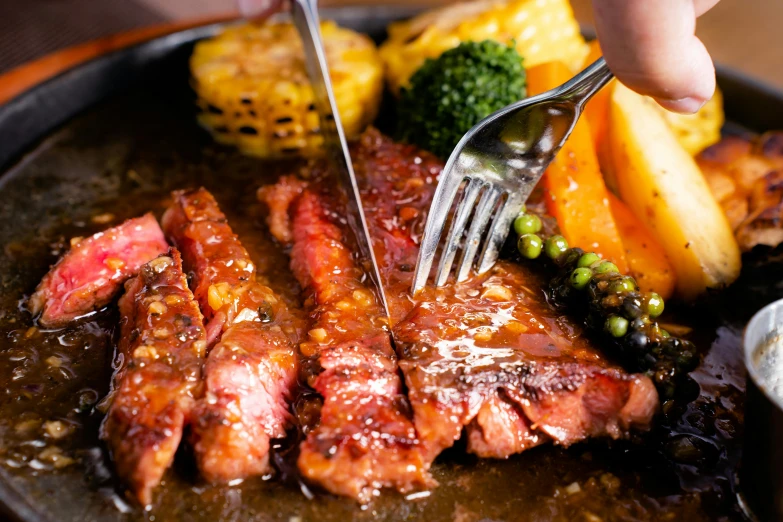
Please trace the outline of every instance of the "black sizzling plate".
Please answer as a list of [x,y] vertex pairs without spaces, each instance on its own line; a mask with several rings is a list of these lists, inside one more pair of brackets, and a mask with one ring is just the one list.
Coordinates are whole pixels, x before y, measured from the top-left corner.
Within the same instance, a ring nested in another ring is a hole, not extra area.
[[[738,433],[721,414],[741,409],[745,381],[738,351],[739,333],[752,312],[783,293],[768,281],[781,279],[779,265],[772,263],[767,271],[754,270],[709,307],[701,307],[686,320],[701,332],[699,342],[710,354],[696,377],[703,389],[722,396],[720,407],[697,401],[684,412],[683,419],[667,423],[645,446],[590,444],[569,450],[538,448],[504,462],[479,461],[456,454],[440,459],[434,472],[441,485],[431,497],[408,501],[390,493],[364,512],[348,501],[321,496],[308,502],[293,484],[268,483],[212,490],[199,484],[185,462],[165,486],[165,503],[146,515],[114,494],[109,468],[96,440],[97,420],[86,421],[85,436],[69,444],[81,463],[55,473],[9,466],[16,449],[9,449],[15,419],[2,418],[9,411],[49,407],[43,398],[12,396],[0,390],[0,507],[21,521],[214,520],[336,520],[466,520],[573,519],[597,512],[615,520],[656,519],[671,504],[673,512],[696,519],[737,519],[732,476],[738,459]],[[192,95],[188,87],[187,59],[195,41],[215,33],[220,27],[213,25],[180,32],[98,58],[64,73],[0,107],[0,334],[7,335],[30,318],[16,307],[57,256],[52,247],[62,236],[101,228],[79,222],[100,211],[112,211],[119,219],[139,213],[139,208],[160,209],[161,195],[172,188],[205,182],[241,221],[254,220],[240,209],[252,207],[253,194],[240,188],[270,181],[279,170],[266,171],[261,163],[217,146],[195,125]],[[754,132],[783,127],[783,94],[721,68],[718,81],[725,94],[727,118]],[[63,383],[40,372],[51,393],[79,394],[83,384],[105,392],[111,346],[105,341],[71,350],[75,364],[93,368],[94,377],[74,387],[66,376]],[[329,10],[326,16],[381,40],[388,22],[414,14],[410,9],[374,6]],[[595,489],[589,498],[569,503],[563,488],[574,481]],[[6,346],[0,338],[0,382],[12,375],[2,373]],[[680,460],[658,458],[679,449]],[[272,260],[285,267],[285,258],[278,252]],[[261,238],[256,249],[269,248],[269,241]],[[701,497],[688,497],[683,491],[701,492]],[[27,354],[33,372],[36,355]],[[619,506],[613,516],[606,505]]]

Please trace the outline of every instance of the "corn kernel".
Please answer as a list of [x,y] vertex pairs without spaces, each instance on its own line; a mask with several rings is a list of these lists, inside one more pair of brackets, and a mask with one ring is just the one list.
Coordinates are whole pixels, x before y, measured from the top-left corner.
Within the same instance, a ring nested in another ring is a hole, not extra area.
[[182,299],[179,295],[175,294],[168,294],[164,299],[165,304],[170,305],[174,305],[179,304],[182,300]]
[[221,295],[216,285],[211,285],[208,290],[208,303],[210,307],[214,310],[219,310],[223,305],[223,300]]
[[486,342],[492,339],[493,333],[491,329],[484,327],[476,328],[476,332],[472,335],[474,340],[480,342]]
[[324,342],[328,336],[328,332],[323,328],[317,328],[309,331],[308,334],[310,338],[319,343]]
[[415,218],[418,214],[418,210],[413,207],[409,207],[405,206],[407,207],[402,207],[399,211],[399,217],[404,221],[409,221]]
[[373,301],[371,293],[369,291],[361,289],[353,290],[352,297],[357,303],[359,305],[366,308],[372,305]]
[[37,419],[30,419],[17,423],[14,427],[15,432],[19,434],[27,434],[37,429],[41,425],[41,421]]
[[318,353],[318,347],[317,343],[309,342],[302,342],[299,346],[300,353],[306,357],[312,357]]
[[198,340],[192,343],[192,347],[194,352],[202,358],[206,353],[207,343],[203,340]]
[[485,288],[481,295],[481,297],[485,299],[489,299],[495,301],[509,301],[512,299],[513,295],[512,291],[509,288],[498,285],[492,285]]
[[44,361],[46,362],[48,366],[52,367],[57,368],[61,367],[63,362],[61,358],[56,356],[50,356]]
[[161,315],[167,311],[167,306],[163,302],[159,301],[154,301],[149,305],[148,310],[149,313],[155,315]]
[[167,256],[159,256],[148,263],[152,270],[157,273],[161,273],[173,264],[173,259]]
[[72,431],[72,426],[61,421],[57,420],[58,421],[48,421],[44,423],[44,429],[47,435],[55,440],[63,438],[70,434]]
[[56,469],[60,469],[72,464],[75,462],[72,458],[68,457],[63,454],[61,449],[55,446],[49,446],[39,453],[37,458],[41,461],[52,464]]
[[161,328],[155,328],[153,331],[153,336],[157,339],[165,339],[171,336],[171,333],[169,329],[164,327],[159,327]]
[[151,345],[141,345],[134,350],[133,355],[134,358],[149,359],[158,359],[158,353],[155,347]]
[[513,333],[521,334],[526,332],[530,329],[526,325],[518,321],[510,321],[504,325],[504,329]]
[[91,217],[91,221],[96,224],[107,224],[115,219],[114,214],[110,213],[101,213],[103,214],[98,214]]

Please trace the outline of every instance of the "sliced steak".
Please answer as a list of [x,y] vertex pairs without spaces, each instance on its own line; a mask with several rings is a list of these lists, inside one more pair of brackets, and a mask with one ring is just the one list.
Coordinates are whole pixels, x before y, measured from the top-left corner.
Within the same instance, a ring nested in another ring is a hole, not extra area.
[[[590,437],[609,435],[613,438],[624,436],[632,427],[647,429],[657,406],[657,393],[648,377],[628,374],[609,363],[573,323],[551,310],[544,298],[544,288],[538,277],[511,263],[499,262],[485,275],[441,289],[426,289],[423,298],[404,319],[395,326],[395,339],[401,352],[400,366],[405,376],[420,438],[425,442],[433,457],[460,437],[464,425],[468,428],[468,450],[484,456],[505,457],[548,439],[566,446]],[[496,441],[489,433],[505,435]],[[521,413],[525,419],[515,419]]]
[[174,192],[174,203],[163,216],[163,225],[169,239],[182,250],[185,267],[192,276],[191,285],[208,322],[207,331],[211,347],[204,369],[206,391],[204,399],[197,404],[193,426],[193,443],[199,467],[204,477],[213,482],[228,482],[270,472],[268,451],[271,439],[283,437],[291,422],[289,403],[297,378],[295,343],[298,339],[301,321],[292,315],[283,301],[269,288],[256,281],[256,269],[247,252],[231,229],[212,195],[204,189]]
[[[552,309],[545,300],[546,281],[531,268],[501,260],[488,272],[458,285],[452,283],[440,289],[428,288],[414,300],[409,293],[418,252],[418,243],[442,165],[436,158],[409,145],[396,144],[371,129],[353,147],[352,154],[365,209],[394,324],[394,335],[418,434],[431,460],[467,431],[468,450],[479,455],[502,458],[549,440],[566,446],[596,436],[623,437],[632,429],[648,429],[659,402],[650,378],[627,373],[609,361],[584,334],[579,325]],[[322,165],[311,172],[312,180],[327,179],[326,166]]]
[[545,300],[545,280],[529,268],[501,260],[488,273],[440,289],[428,288],[413,302],[408,296],[418,252],[418,242],[442,166],[434,157],[407,145],[396,144],[372,130],[365,134],[353,154],[370,230],[395,319],[394,332],[419,435],[433,457],[460,437],[464,425],[468,434],[468,450],[483,456],[505,457],[549,439],[566,446],[590,437],[607,436],[617,438],[626,435],[631,428],[647,429],[658,406],[657,393],[648,377],[628,374],[610,362],[573,321],[552,309]]
[[118,364],[110,397],[111,404],[101,429],[101,437],[107,442],[119,476],[144,505],[150,504],[153,490],[171,463],[181,439],[184,426],[190,419],[195,402],[201,392],[201,369],[206,349],[206,336],[200,311],[187,285],[186,277],[182,270],[180,254],[173,249],[142,266],[138,276],[125,283],[126,292],[120,299],[121,331],[116,360]]
[[293,227],[292,270],[309,295],[312,306],[309,340],[299,346],[303,354],[316,360],[320,368],[309,380],[324,399],[318,427],[311,431],[302,445],[298,465],[302,475],[332,492],[352,497],[364,502],[369,501],[379,488],[388,487],[403,492],[432,485],[418,442],[398,373],[396,357],[391,345],[384,314],[374,295],[363,283],[363,273],[355,266],[352,254],[343,242],[342,233],[332,220],[335,214],[328,210],[324,198],[308,189],[294,204]]
[[72,247],[50,270],[29,300],[28,307],[33,314],[40,314],[38,321],[48,327],[63,325],[78,317],[99,309],[109,303],[120,290],[125,281],[136,274],[142,265],[169,249],[156,219],[149,213],[74,243]]

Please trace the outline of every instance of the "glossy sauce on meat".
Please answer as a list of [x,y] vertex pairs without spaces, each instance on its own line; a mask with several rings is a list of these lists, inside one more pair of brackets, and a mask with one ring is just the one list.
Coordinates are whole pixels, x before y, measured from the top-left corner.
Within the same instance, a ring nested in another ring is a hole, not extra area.
[[[431,460],[459,439],[466,425],[468,432],[468,451],[484,456],[504,458],[548,440],[567,446],[590,437],[607,435],[613,438],[627,437],[632,429],[648,430],[658,405],[658,396],[648,376],[627,374],[609,361],[572,320],[554,311],[545,300],[545,282],[530,269],[502,260],[484,275],[438,289],[429,287],[413,298],[408,295],[418,251],[418,224],[425,218],[442,163],[411,146],[397,145],[373,129],[365,133],[352,151],[371,234],[387,292],[401,369],[405,377],[417,429],[427,458]],[[273,212],[281,206],[272,200],[270,224],[283,222]],[[280,191],[285,199],[290,182],[283,180]],[[313,177],[328,176],[316,167]]]
[[116,358],[115,383],[106,400],[110,404],[101,431],[102,438],[107,441],[118,474],[144,506],[152,502],[152,489],[157,486],[166,470],[172,464],[186,424],[190,422],[196,400],[203,394],[201,369],[206,352],[206,336],[201,313],[188,287],[179,252],[173,249],[141,267],[140,274],[127,282],[119,304],[121,328]]
[[184,263],[191,276],[190,284],[207,320],[207,340],[211,347],[204,368],[205,394],[194,410],[192,441],[199,469],[205,478],[212,482],[230,482],[270,473],[269,458],[270,439],[284,438],[292,423],[289,404],[297,384],[297,365],[296,344],[299,339],[302,322],[272,290],[258,281],[256,267],[248,253],[232,230],[214,198],[206,189],[173,193],[174,202],[164,214],[162,221],[167,237],[183,251]]
[[[191,107],[143,96],[122,98],[97,107],[64,126],[21,164],[4,175],[4,195],[20,226],[0,230],[0,382],[8,383],[0,397],[0,474],[43,511],[56,506],[57,521],[82,521],[93,512],[101,520],[123,521],[166,520],[247,522],[288,521],[299,516],[302,521],[506,521],[639,520],[740,521],[730,487],[741,429],[744,376],[739,347],[740,330],[752,311],[781,295],[761,275],[754,281],[744,277],[737,288],[694,310],[668,311],[663,319],[695,328],[691,337],[706,353],[705,363],[693,374],[703,389],[698,400],[660,420],[659,427],[641,442],[589,443],[562,449],[546,444],[505,460],[478,459],[457,448],[444,452],[431,469],[439,486],[429,494],[409,498],[387,492],[363,511],[351,500],[319,494],[311,499],[300,491],[285,447],[270,449],[279,478],[271,481],[255,478],[233,487],[210,486],[194,478],[198,471],[178,459],[157,490],[151,511],[144,513],[120,496],[97,434],[102,415],[93,405],[108,392],[118,310],[111,306],[66,329],[34,328],[31,316],[17,307],[75,236],[84,237],[151,210],[159,217],[170,202],[170,190],[203,186],[212,191],[265,282],[287,302],[297,304],[298,286],[288,269],[288,254],[268,236],[264,208],[256,202],[255,189],[261,184],[274,184],[281,174],[293,172],[298,165],[261,163],[216,145],[192,121]],[[52,185],[51,175],[63,181]]]
[[298,465],[302,475],[331,492],[352,497],[365,504],[379,493],[380,488],[392,488],[404,493],[434,484],[428,473],[429,463],[423,456],[397,370],[397,360],[391,344],[385,313],[372,291],[363,282],[363,273],[354,263],[353,255],[343,241],[343,234],[334,222],[334,212],[329,209],[326,196],[316,193],[311,186],[292,204],[292,270],[309,295],[307,300],[312,320],[308,334],[309,340],[299,345],[302,355],[314,358],[320,370],[309,376],[313,387],[323,398],[319,425],[310,432],[301,447]]

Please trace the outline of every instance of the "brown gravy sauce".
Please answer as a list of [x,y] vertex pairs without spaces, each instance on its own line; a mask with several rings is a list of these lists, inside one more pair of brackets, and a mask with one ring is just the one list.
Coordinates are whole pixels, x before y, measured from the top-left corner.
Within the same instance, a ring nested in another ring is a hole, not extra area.
[[[737,462],[745,378],[738,344],[742,320],[729,311],[723,319],[711,309],[679,311],[664,319],[695,328],[690,336],[707,356],[693,376],[702,388],[697,400],[663,415],[653,433],[629,442],[596,441],[564,449],[545,445],[503,461],[481,460],[466,454],[459,445],[440,456],[432,470],[439,488],[407,498],[387,492],[363,510],[349,500],[333,497],[301,486],[292,472],[290,444],[283,442],[274,451],[279,476],[254,479],[231,487],[213,487],[200,481],[186,446],[156,493],[154,508],[144,513],[117,488],[97,432],[103,414],[95,407],[108,390],[117,316],[115,304],[65,329],[38,329],[21,304],[53,261],[65,250],[71,237],[87,235],[152,209],[160,217],[171,189],[203,185],[214,193],[269,285],[295,305],[300,291],[288,269],[288,256],[267,234],[262,206],[255,201],[255,188],[295,169],[292,164],[263,164],[214,145],[194,125],[148,101],[142,104],[113,102],[74,121],[8,175],[29,177],[34,197],[45,198],[50,188],[33,186],[36,170],[54,173],[68,163],[61,158],[77,154],[90,166],[88,192],[74,198],[91,204],[62,205],[59,213],[39,228],[5,236],[0,262],[5,271],[0,282],[0,413],[0,472],[21,484],[72,481],[75,488],[89,493],[89,503],[100,503],[101,520],[282,521],[501,521],[738,520],[731,475]],[[47,505],[46,495],[31,494],[31,501]],[[116,130],[113,119],[125,122],[126,129]],[[86,497],[70,499],[71,503],[88,502]]]

